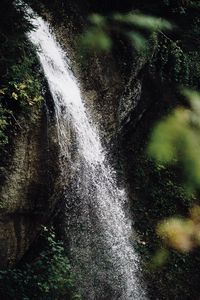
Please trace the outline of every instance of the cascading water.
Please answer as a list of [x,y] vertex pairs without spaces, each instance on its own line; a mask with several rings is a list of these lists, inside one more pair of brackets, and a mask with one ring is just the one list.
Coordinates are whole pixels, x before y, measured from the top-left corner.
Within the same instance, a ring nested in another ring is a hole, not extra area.
[[98,131],[89,117],[84,104],[77,81],[70,70],[70,63],[52,33],[48,24],[36,15],[31,21],[35,28],[28,36],[32,43],[37,46],[37,53],[44,71],[54,101],[61,155],[61,163],[63,182],[67,173],[71,172],[69,168],[69,164],[65,164],[65,159],[68,159],[70,143],[67,132],[69,125],[73,132],[75,141],[76,162],[71,163],[75,179],[72,183],[70,197],[66,194],[66,220],[65,227],[69,242],[73,267],[77,276],[79,289],[84,299],[90,300],[115,299],[127,300],[132,299],[140,300],[146,299],[145,289],[139,278],[139,260],[132,244],[133,234],[131,222],[125,213],[124,206],[128,201],[125,191],[118,188],[116,182],[116,176],[106,157],[106,153],[101,144]]

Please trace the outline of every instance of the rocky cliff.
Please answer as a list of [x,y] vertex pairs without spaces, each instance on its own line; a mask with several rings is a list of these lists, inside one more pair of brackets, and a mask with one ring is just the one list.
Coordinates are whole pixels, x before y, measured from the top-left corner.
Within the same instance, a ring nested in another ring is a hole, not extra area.
[[33,110],[28,122],[22,119],[18,122],[19,129],[14,138],[12,155],[10,155],[7,165],[2,171],[2,175],[4,178],[1,188],[0,193],[1,202],[0,207],[0,220],[1,224],[0,235],[0,247],[1,267],[11,266],[20,260],[37,236],[41,229],[41,225],[46,223],[50,217],[55,206],[56,198],[55,192],[58,179],[58,152],[56,130],[54,121],[50,119],[50,115],[47,106],[43,105],[41,107]]

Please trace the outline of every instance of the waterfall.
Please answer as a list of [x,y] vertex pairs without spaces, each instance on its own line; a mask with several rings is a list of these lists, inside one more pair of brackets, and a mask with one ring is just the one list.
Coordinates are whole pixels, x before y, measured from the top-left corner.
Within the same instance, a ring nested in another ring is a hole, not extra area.
[[[70,61],[56,40],[47,22],[36,15],[30,19],[35,28],[28,35],[31,42],[37,46],[37,53],[50,89],[51,94],[54,101],[61,158],[62,182],[70,172],[74,173],[71,185],[71,192],[67,194],[69,188],[66,183],[66,195],[65,230],[68,238],[73,268],[77,276],[78,286],[83,298],[89,300],[117,299],[126,300],[132,299],[141,300],[146,299],[146,292],[140,276],[140,262],[133,245],[134,235],[131,222],[125,211],[124,207],[129,204],[125,190],[118,188],[116,181],[116,175],[114,170],[108,162],[106,151],[102,145],[97,127],[93,122],[86,109],[84,100],[81,94],[79,85],[70,68]],[[70,152],[72,148],[75,153],[70,165]],[[69,141],[69,127],[72,132],[72,139]]]

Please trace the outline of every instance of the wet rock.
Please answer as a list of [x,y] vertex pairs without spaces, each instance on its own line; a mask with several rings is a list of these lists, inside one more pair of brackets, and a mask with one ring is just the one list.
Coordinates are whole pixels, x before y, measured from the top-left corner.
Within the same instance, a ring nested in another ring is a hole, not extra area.
[[23,121],[23,128],[17,135],[13,144],[14,152],[9,162],[9,166],[6,170],[6,176],[0,188],[0,259],[0,267],[11,266],[19,261],[37,235],[42,225],[47,221],[51,214],[55,205],[56,199],[53,195],[55,191],[55,185],[58,175],[57,167],[58,161],[57,148],[55,136],[55,126],[49,126],[45,110],[42,108],[37,111],[33,111],[32,115],[29,121]]

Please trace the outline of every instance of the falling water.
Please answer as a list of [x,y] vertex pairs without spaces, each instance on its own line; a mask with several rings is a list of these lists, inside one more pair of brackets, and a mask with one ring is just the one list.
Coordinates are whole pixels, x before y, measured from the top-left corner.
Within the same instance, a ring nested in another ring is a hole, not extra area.
[[[124,207],[128,202],[125,191],[117,187],[115,172],[108,162],[105,150],[102,146],[97,128],[93,123],[86,110],[79,86],[70,69],[70,63],[51,31],[48,23],[44,21],[40,17],[36,16],[30,20],[36,29],[29,33],[29,38],[33,44],[37,46],[37,53],[44,71],[54,101],[61,155],[61,165],[63,181],[69,172],[73,172],[75,179],[71,185],[71,193],[66,194],[66,214],[65,229],[68,237],[74,271],[76,272],[79,289],[84,299],[90,300],[115,299],[127,300],[132,299],[146,299],[146,293],[140,278],[139,260],[133,246],[133,232],[130,219],[126,215]],[[76,152],[76,162],[71,163],[71,171],[68,163],[64,162],[69,159],[69,153],[72,146]],[[69,140],[68,127],[73,131],[73,139]]]

